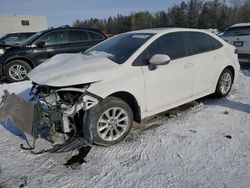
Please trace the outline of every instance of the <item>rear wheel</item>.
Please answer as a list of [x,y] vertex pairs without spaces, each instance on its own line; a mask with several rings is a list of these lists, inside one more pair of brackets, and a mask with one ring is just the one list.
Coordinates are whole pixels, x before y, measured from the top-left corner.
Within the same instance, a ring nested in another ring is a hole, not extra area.
[[233,82],[233,75],[232,71],[228,69],[224,69],[219,78],[216,88],[216,93],[215,91],[216,96],[220,97],[224,97],[227,96],[231,89]]
[[6,65],[5,74],[6,77],[9,82],[17,82],[22,81],[27,79],[27,75],[30,70],[31,70],[31,66],[27,63],[25,61],[19,60],[13,60]]
[[133,119],[133,115],[132,111],[130,107],[127,103],[120,99],[115,97],[109,97],[101,102],[101,103],[94,107],[89,110],[87,123],[88,123],[92,133],[94,142],[95,144],[107,146],[117,144],[126,137],[130,130],[132,125]]

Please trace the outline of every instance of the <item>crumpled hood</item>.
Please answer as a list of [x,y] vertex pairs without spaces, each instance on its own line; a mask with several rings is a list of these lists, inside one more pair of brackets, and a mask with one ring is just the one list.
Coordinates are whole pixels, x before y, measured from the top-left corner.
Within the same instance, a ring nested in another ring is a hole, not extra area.
[[38,84],[56,87],[60,87],[76,85],[95,82],[100,81],[104,79],[109,77],[113,72],[119,68],[119,65],[114,62],[103,56],[97,56],[85,55],[81,53],[76,54],[59,54],[46,61],[31,71],[28,76],[32,81]]

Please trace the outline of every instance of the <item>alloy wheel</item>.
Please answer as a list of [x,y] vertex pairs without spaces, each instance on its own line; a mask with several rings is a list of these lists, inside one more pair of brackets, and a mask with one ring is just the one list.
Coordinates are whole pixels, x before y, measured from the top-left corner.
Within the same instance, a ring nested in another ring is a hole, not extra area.
[[129,126],[129,120],[127,112],[123,109],[119,107],[112,107],[108,109],[103,113],[102,114],[98,120],[97,125],[97,132],[100,138],[101,138],[106,141],[113,141],[119,139],[126,131]]
[[27,71],[25,67],[21,65],[15,64],[13,65],[9,68],[9,76],[13,79],[17,81],[19,81],[24,80],[27,74]]
[[232,77],[230,73],[229,72],[225,72],[222,76],[219,84],[219,87],[222,94],[227,94],[229,91],[231,87],[232,83]]

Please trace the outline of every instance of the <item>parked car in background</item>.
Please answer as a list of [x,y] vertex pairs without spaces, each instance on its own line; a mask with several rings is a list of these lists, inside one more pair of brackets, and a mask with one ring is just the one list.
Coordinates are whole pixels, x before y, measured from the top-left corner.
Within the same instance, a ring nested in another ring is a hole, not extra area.
[[[75,148],[80,145],[78,138],[83,138],[85,144],[96,144],[108,146],[120,142],[130,131],[133,121],[139,122],[144,118],[148,117],[210,94],[214,93],[219,97],[224,97],[230,92],[232,85],[238,74],[240,68],[235,48],[210,32],[201,30],[176,28],[152,29],[135,31],[117,35],[91,48],[83,53],[73,54],[59,54],[37,67],[28,74],[33,83],[31,95],[35,103],[25,102],[17,96],[6,94],[0,113],[1,118],[10,116],[4,110],[12,112],[12,119],[16,120],[16,126],[23,130],[30,130],[29,134],[39,135],[39,131],[35,133],[31,130],[39,130],[40,121],[47,122],[48,140],[52,141],[57,136],[56,132],[60,132],[66,143],[56,148],[61,150]],[[14,101],[23,111],[14,110],[15,105],[10,105]],[[37,117],[42,117],[40,113],[44,115],[42,119],[37,120]],[[34,109],[35,113],[29,113],[30,109]],[[27,120],[21,117],[29,117]],[[38,110],[35,108],[43,108]]]
[[14,82],[21,81],[25,80],[28,72],[32,69],[46,60],[52,57],[57,54],[64,53],[77,53],[85,50],[93,46],[106,39],[107,37],[103,32],[98,29],[90,28],[79,28],[61,27],[59,28],[51,29],[39,32],[35,34],[23,42],[19,45],[15,46],[0,44],[0,78],[6,78],[10,82]]
[[250,23],[238,23],[240,24],[236,24],[228,28],[221,37],[226,41],[232,45],[236,46],[236,47],[238,51],[239,61],[241,62],[245,62],[250,63]]
[[22,33],[10,33],[5,35],[0,38],[0,44],[18,45],[28,38],[34,34],[36,33],[34,32],[26,32]]

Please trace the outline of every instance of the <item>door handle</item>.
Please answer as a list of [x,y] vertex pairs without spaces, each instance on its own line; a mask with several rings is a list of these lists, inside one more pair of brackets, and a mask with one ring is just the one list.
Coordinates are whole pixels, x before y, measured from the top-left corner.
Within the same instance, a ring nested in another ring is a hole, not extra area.
[[191,68],[193,65],[193,63],[186,63],[184,66],[184,68]]

